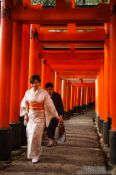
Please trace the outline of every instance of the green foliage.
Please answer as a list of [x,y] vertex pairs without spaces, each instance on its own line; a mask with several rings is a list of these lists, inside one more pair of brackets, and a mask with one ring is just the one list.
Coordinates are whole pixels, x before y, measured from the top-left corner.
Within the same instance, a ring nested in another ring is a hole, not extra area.
[[98,0],[75,0],[77,6],[78,5],[98,5],[100,1]]
[[34,5],[37,4],[41,4],[43,6],[55,6],[56,2],[56,0],[32,0],[32,4]]
[[[75,0],[75,2],[77,6],[80,5],[97,5],[101,2],[108,3],[109,0]],[[49,6],[47,7],[51,6],[55,6],[56,4],[56,0],[31,0],[33,5],[37,4],[41,4],[43,6]]]

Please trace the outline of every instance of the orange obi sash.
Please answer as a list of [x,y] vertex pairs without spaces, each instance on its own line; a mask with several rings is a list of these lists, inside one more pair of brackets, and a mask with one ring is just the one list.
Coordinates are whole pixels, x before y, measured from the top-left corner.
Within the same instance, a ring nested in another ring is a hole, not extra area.
[[44,110],[44,103],[31,102],[30,104],[29,102],[29,109],[36,110]]

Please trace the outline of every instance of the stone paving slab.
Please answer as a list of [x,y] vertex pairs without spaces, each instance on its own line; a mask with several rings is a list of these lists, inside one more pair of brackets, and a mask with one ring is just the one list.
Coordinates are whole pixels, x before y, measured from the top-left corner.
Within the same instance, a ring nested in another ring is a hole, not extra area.
[[20,156],[15,158],[9,166],[0,172],[0,175],[60,175],[99,175],[107,175],[109,174],[106,170],[104,158],[100,146],[98,142],[97,134],[93,123],[92,117],[93,113],[91,112],[87,112],[89,113],[83,115],[77,116],[74,117],[69,120],[65,121],[65,124],[67,136],[66,142],[53,147],[48,148],[50,147],[43,146],[43,149],[41,157],[40,163],[36,164],[33,165],[30,160],[27,160],[26,156],[26,152],[25,152]]

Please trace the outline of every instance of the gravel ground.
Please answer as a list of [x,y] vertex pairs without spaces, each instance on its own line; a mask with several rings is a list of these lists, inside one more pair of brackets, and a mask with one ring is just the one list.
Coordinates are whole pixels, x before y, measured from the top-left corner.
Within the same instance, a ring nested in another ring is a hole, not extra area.
[[98,140],[95,128],[93,122],[92,118],[93,112],[89,112],[86,114],[73,117],[69,120],[65,121],[65,125],[67,136],[66,142],[53,147],[48,148],[50,147],[43,146],[43,150],[40,161],[38,164],[32,164],[30,160],[27,160],[26,155],[26,151],[24,152],[19,156],[14,158],[13,160],[4,170],[0,171],[0,175],[60,175],[99,175],[105,175],[109,174],[106,171],[104,160],[104,159]]

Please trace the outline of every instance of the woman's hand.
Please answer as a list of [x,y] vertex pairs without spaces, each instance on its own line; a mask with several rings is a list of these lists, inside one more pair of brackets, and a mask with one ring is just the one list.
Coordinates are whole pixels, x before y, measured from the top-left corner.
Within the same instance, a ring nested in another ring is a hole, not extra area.
[[60,123],[64,122],[63,121],[62,117],[61,116],[57,116],[56,118],[59,122]]
[[24,125],[26,126],[29,120],[29,118],[27,114],[25,114],[24,119]]
[[29,111],[29,102],[27,101],[25,101],[25,103],[27,114]]

